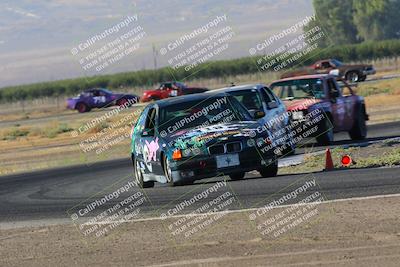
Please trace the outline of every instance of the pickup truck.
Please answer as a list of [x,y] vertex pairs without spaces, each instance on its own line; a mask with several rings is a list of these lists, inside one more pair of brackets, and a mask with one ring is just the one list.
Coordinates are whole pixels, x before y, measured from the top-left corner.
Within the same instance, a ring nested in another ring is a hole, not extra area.
[[362,64],[346,64],[336,59],[327,59],[325,60],[321,60],[316,62],[312,65],[301,69],[289,72],[284,73],[280,78],[285,78],[302,75],[319,74],[330,74],[334,75],[340,79],[343,79],[353,83],[365,81],[368,75],[372,75],[376,73],[376,71],[372,65]]
[[[344,81],[342,81],[344,86],[340,86],[335,76],[327,74],[314,74],[283,79],[275,81],[270,85],[271,90],[279,97],[283,100],[290,115],[292,123],[300,126],[305,125],[309,125],[313,120],[317,125],[317,131],[312,136],[316,137],[318,143],[324,145],[330,144],[334,139],[334,132],[340,132],[344,131],[348,132],[352,140],[361,140],[366,138],[367,134],[366,122],[368,119],[364,98],[355,94],[352,88]],[[317,116],[321,117],[321,113],[323,118],[316,122],[315,117]]]
[[208,91],[208,89],[204,88],[193,87],[189,87],[183,83],[175,81],[170,81],[172,82],[165,82],[161,83],[158,89],[145,91],[142,96],[141,101],[144,102],[154,101],[170,97],[172,97],[191,94],[200,93]]

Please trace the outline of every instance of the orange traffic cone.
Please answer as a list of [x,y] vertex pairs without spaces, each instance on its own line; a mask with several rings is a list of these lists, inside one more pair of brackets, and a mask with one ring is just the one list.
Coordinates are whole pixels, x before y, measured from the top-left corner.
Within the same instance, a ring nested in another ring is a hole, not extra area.
[[334,168],[333,162],[330,149],[328,147],[326,150],[326,158],[325,171],[333,170]]

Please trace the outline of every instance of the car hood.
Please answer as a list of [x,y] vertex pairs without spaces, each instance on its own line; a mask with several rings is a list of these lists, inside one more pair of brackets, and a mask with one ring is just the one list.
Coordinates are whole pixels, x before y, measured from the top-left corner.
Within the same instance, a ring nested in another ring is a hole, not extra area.
[[166,137],[167,142],[173,146],[183,149],[196,145],[209,145],[216,142],[224,141],[230,141],[246,139],[251,138],[257,138],[258,133],[257,129],[261,125],[254,121],[241,121],[243,122],[222,123],[200,128],[183,129],[172,134]]
[[156,89],[152,90],[146,90],[144,91],[144,95],[149,94],[156,93],[160,90],[159,89]]
[[313,99],[305,98],[303,99],[285,100],[284,103],[285,104],[288,111],[304,110],[309,108],[311,106],[322,101],[321,99]]

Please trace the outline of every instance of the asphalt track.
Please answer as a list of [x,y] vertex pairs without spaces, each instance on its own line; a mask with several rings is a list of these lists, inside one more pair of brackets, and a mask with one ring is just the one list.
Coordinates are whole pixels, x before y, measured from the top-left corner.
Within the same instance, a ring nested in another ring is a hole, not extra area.
[[[129,159],[96,163],[89,167],[84,165],[5,176],[0,177],[0,222],[10,222],[30,220],[68,219],[70,214],[85,207],[89,203],[101,198],[133,180],[132,167]],[[237,200],[227,208],[234,209],[260,207],[272,200],[291,192],[297,187],[315,178],[316,186],[309,189],[309,193],[317,191],[323,195],[325,200],[400,193],[400,168],[393,168],[357,169],[309,174],[288,175],[271,178],[262,178],[256,173],[249,173],[243,181],[227,181],[226,185],[218,191],[223,192],[229,191]],[[224,181],[223,176],[211,179],[199,181],[192,185],[171,188],[161,185],[143,191],[146,200],[141,207],[141,216],[157,216],[173,208],[178,204],[215,185],[217,181]],[[369,126],[369,141],[375,141],[400,136],[400,122]],[[95,210],[99,212],[107,209],[139,190],[135,186],[115,199],[111,199]],[[344,146],[355,143],[348,141],[347,134],[337,134],[334,146]],[[179,212],[179,214],[193,211],[199,205],[206,203],[211,198],[205,198]],[[284,204],[297,203],[293,199]],[[319,151],[325,147],[315,147]]]

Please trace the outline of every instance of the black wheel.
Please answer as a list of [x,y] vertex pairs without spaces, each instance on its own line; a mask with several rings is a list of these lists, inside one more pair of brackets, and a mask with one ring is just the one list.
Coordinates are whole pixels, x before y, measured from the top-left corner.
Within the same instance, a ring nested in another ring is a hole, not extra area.
[[154,181],[149,181],[145,182],[143,178],[143,174],[140,168],[138,161],[135,158],[133,161],[134,169],[134,171],[136,182],[139,188],[147,188],[154,187]]
[[116,104],[119,106],[123,106],[127,104],[126,103],[129,101],[125,98],[122,98],[118,100]]
[[230,179],[233,180],[240,180],[244,178],[245,174],[245,172],[239,172],[235,173],[229,174]]
[[78,104],[77,102],[76,108],[80,114],[81,113],[88,112],[90,110],[88,106],[84,103],[83,102],[79,102]]
[[160,98],[155,96],[151,96],[153,97],[150,97],[150,101],[155,101],[160,100]]
[[172,172],[170,166],[170,164],[168,159],[164,154],[163,159],[163,164],[164,174],[166,178],[167,182],[168,185],[172,187],[175,185],[175,184],[172,177]]
[[362,75],[361,77],[360,75],[360,80],[358,81],[362,82],[366,80],[367,76],[366,75]]
[[334,138],[333,127],[333,126],[328,118],[325,118],[320,122],[318,131],[318,135],[316,138],[318,144],[323,145],[328,145],[332,143]]
[[346,74],[346,80],[353,83],[361,81],[360,80],[360,74],[358,72],[354,71],[350,71],[350,72]]
[[352,128],[349,132],[349,134],[352,140],[363,140],[366,138],[367,134],[367,129],[365,117],[365,113],[363,109],[361,107],[358,112],[357,116],[355,120]]
[[271,177],[276,177],[278,172],[278,164],[277,160],[275,161],[269,165],[259,170],[259,174],[260,173],[262,177],[266,178]]

